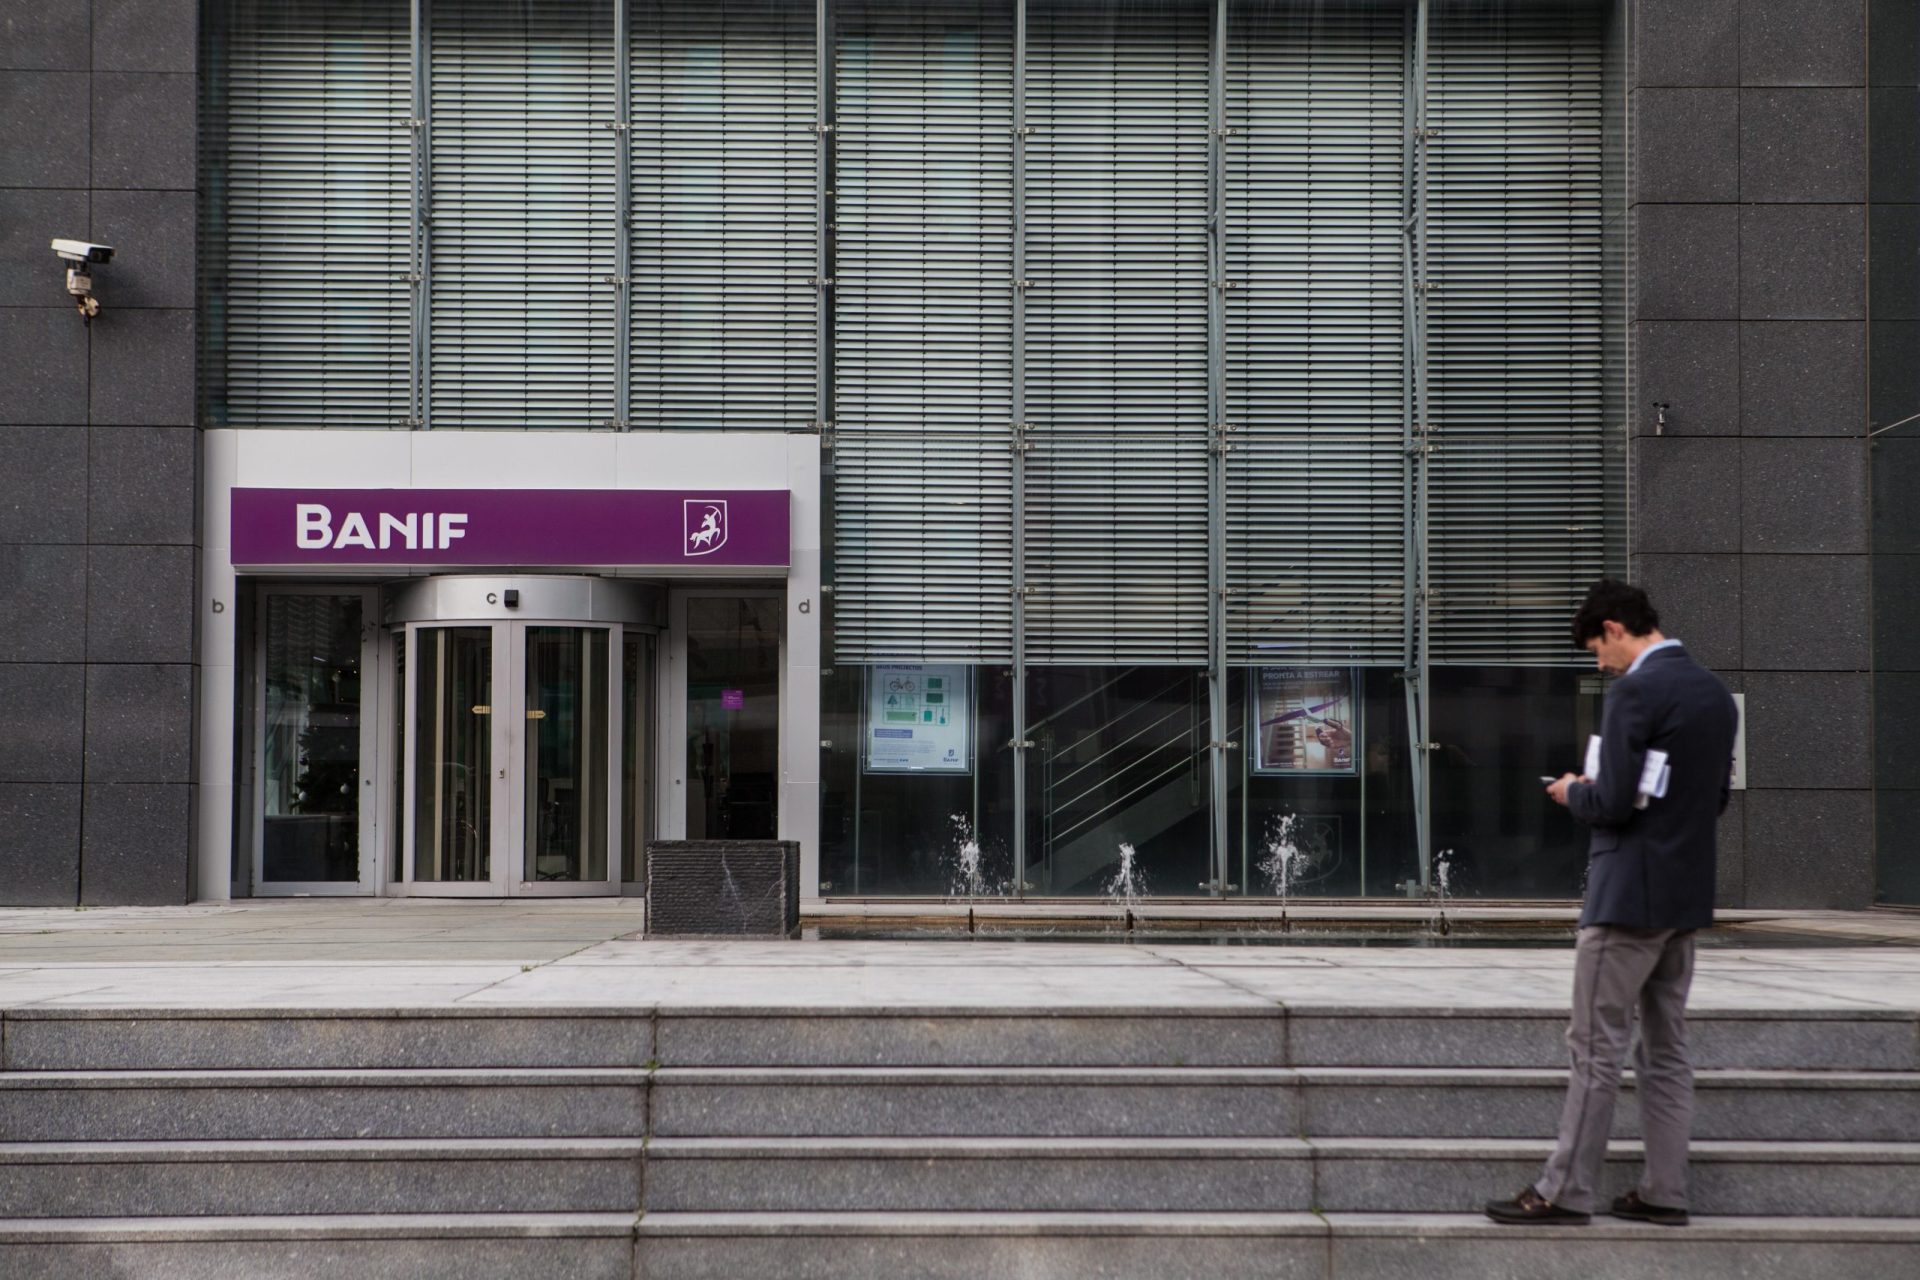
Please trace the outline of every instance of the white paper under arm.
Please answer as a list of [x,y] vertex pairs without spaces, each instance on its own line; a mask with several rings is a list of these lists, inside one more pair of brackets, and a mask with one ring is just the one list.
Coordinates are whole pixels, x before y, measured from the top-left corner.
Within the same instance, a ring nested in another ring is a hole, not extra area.
[[1637,789],[1636,808],[1646,808],[1651,799],[1667,796],[1671,773],[1668,753],[1651,749],[1647,754]]

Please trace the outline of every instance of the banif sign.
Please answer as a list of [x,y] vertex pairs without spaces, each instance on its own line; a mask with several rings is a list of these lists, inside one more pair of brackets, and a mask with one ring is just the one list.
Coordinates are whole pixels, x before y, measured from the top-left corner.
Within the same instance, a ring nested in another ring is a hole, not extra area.
[[494,567],[629,567],[718,570],[787,568],[790,555],[790,494],[784,490],[381,489],[234,488],[231,492],[232,562],[236,568],[489,566]]

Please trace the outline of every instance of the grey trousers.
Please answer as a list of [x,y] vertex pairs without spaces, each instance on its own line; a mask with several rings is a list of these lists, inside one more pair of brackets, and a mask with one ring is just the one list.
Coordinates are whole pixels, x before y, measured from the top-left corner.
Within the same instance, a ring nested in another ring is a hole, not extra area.
[[1594,1212],[1622,1069],[1632,1037],[1635,1010],[1639,1012],[1640,1034],[1635,1051],[1636,1086],[1645,1148],[1645,1169],[1638,1188],[1642,1201],[1658,1206],[1687,1209],[1687,1156],[1693,1105],[1693,1074],[1687,1051],[1685,1011],[1694,962],[1694,933],[1600,925],[1579,930],[1572,1015],[1567,1035],[1572,1070],[1555,1150],[1533,1190],[1554,1205],[1579,1212]]

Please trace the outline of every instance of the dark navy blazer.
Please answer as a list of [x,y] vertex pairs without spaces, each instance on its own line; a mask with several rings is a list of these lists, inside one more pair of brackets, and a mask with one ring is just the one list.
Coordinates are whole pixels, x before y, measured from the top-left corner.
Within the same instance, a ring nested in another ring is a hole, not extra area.
[[[1719,678],[1693,660],[1681,646],[1671,646],[1647,653],[1638,670],[1614,680],[1605,700],[1599,781],[1568,786],[1569,811],[1591,829],[1589,876],[1580,926],[1607,924],[1652,929],[1692,930],[1712,924],[1715,892],[1716,824],[1728,801],[1737,716],[1735,701]],[[1667,795],[1638,810],[1635,801],[1647,751],[1666,751],[1672,772]]]

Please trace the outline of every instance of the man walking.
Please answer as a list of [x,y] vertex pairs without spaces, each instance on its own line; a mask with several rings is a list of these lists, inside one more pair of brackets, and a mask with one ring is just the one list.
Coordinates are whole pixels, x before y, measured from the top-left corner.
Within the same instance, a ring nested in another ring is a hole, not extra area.
[[1713,922],[1717,819],[1727,805],[1738,710],[1723,683],[1659,630],[1659,618],[1643,589],[1608,579],[1593,586],[1572,622],[1574,643],[1593,651],[1602,672],[1620,675],[1607,694],[1596,764],[1590,752],[1586,775],[1567,774],[1548,786],[1548,794],[1592,830],[1588,884],[1579,926],[1569,1043],[1572,1068],[1555,1150],[1540,1178],[1512,1200],[1488,1203],[1486,1213],[1498,1222],[1523,1224],[1586,1224],[1592,1214],[1636,1007],[1641,1029],[1634,1062],[1646,1159],[1640,1186],[1612,1202],[1613,1215],[1668,1225],[1687,1223],[1687,1155],[1692,1109],[1692,1071],[1687,1052],[1685,1010],[1694,958],[1694,931]]

